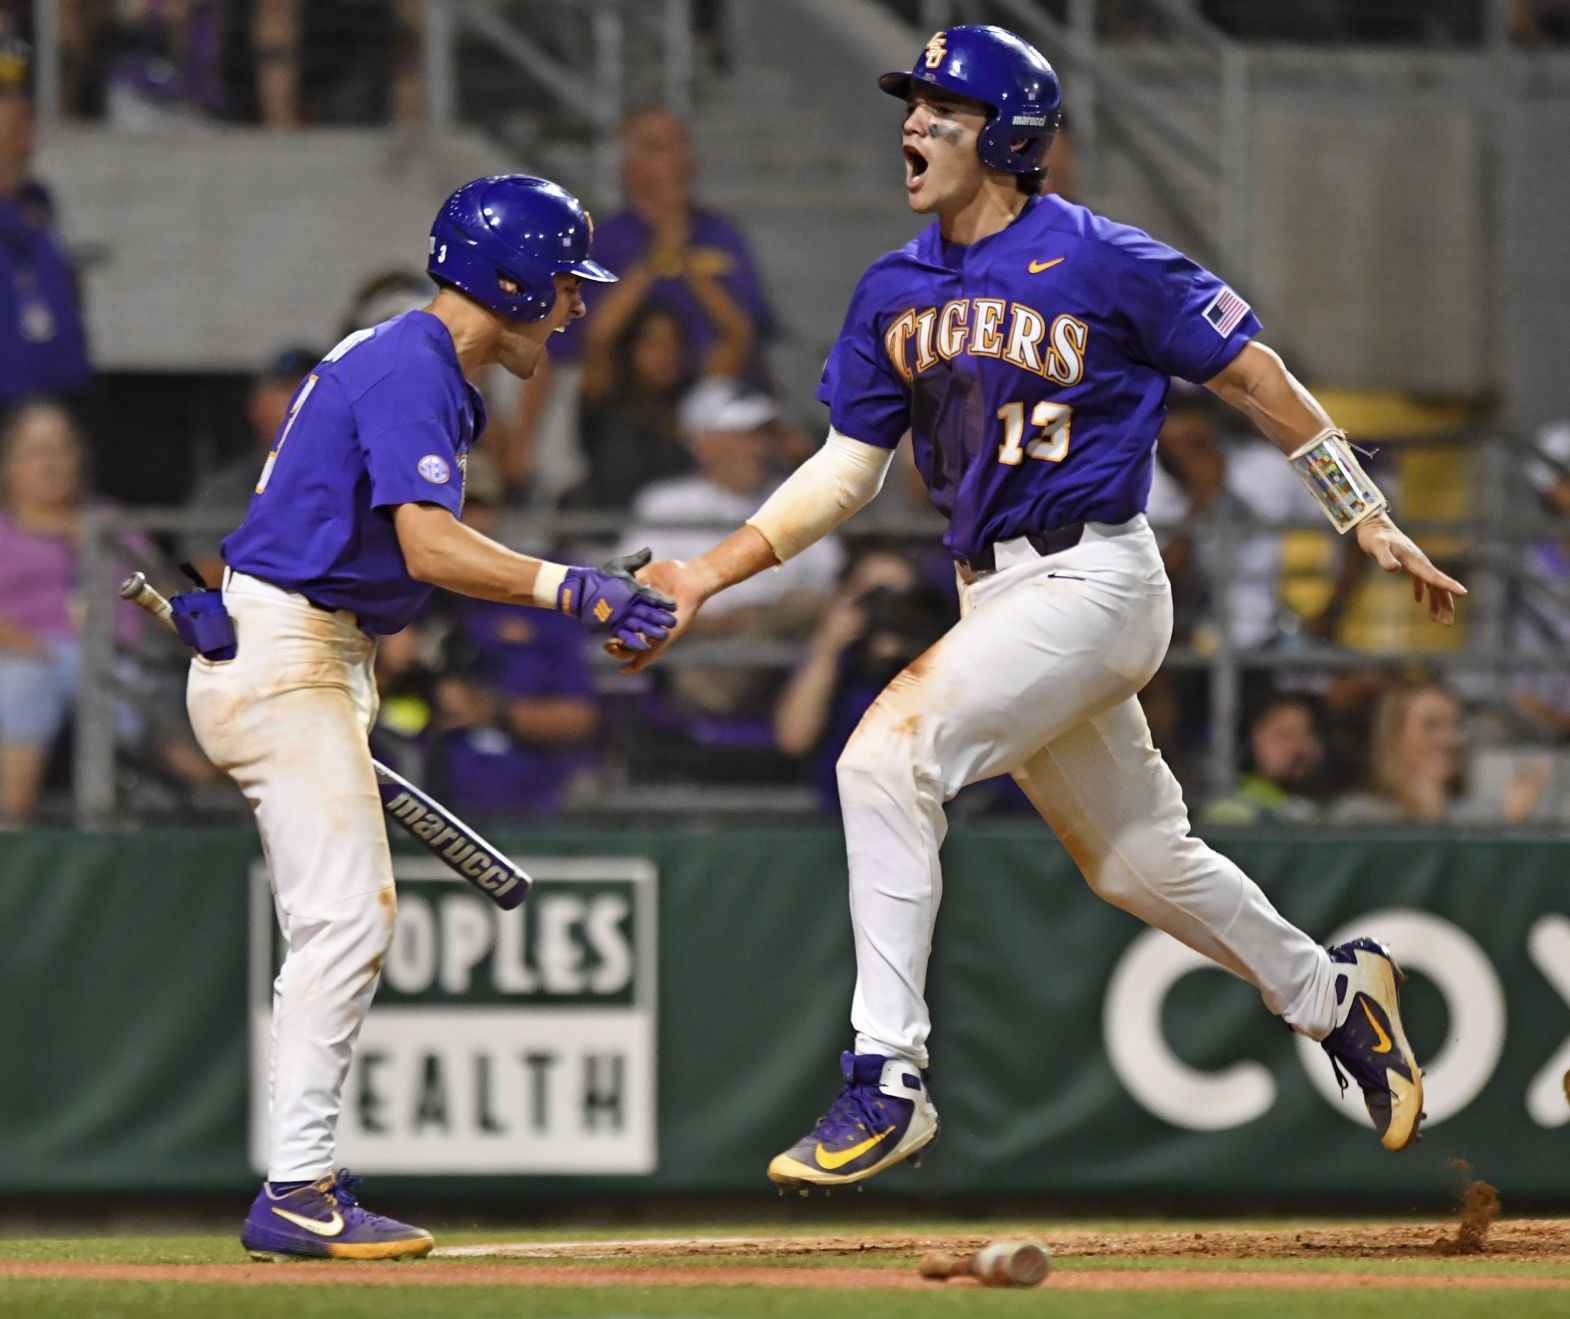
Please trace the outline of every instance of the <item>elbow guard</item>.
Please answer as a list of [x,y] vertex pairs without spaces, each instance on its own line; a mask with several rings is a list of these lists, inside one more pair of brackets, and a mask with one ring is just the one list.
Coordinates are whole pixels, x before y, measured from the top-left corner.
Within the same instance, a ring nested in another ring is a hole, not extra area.
[[748,522],[766,538],[781,564],[800,553],[870,501],[881,489],[894,451],[855,440],[831,428],[825,444],[792,473]]

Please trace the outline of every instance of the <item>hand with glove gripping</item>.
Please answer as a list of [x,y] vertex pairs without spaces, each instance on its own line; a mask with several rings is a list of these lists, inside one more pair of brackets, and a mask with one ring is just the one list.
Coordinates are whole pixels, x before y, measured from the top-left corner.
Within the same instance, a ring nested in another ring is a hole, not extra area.
[[675,624],[676,600],[656,588],[639,581],[635,574],[649,563],[653,555],[648,548],[614,558],[598,568],[570,566],[557,592],[556,609],[582,621],[591,631],[611,633],[618,644],[629,651],[648,651],[653,643],[663,641]]

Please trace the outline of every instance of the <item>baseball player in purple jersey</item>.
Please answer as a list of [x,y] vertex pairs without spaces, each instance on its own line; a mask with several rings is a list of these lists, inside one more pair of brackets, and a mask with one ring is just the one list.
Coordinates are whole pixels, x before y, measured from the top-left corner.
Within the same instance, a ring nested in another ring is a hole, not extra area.
[[224,543],[223,604],[233,624],[232,646],[210,645],[192,662],[188,709],[202,747],[241,787],[256,814],[287,952],[274,986],[267,1178],[241,1231],[241,1244],[257,1259],[318,1256],[374,1258],[424,1254],[433,1246],[430,1234],[358,1207],[354,1180],[333,1167],[334,1133],[345,1076],[393,932],[396,906],[391,861],[367,737],[378,704],[372,669],[377,636],[404,628],[436,585],[480,599],[560,610],[634,648],[665,636],[671,602],[635,582],[629,569],[647,561],[647,552],[597,569],[548,563],[514,553],[459,522],[466,452],[485,426],[483,404],[468,377],[493,362],[527,378],[551,334],[583,312],[579,281],[611,282],[616,276],[589,257],[592,223],[576,199],[545,180],[510,174],[471,181],[446,201],[432,229],[428,270],[439,288],[429,305],[345,338],[302,382],[260,474],[245,521]]
[[[1342,1082],[1352,1074],[1386,1147],[1400,1149],[1417,1135],[1422,1079],[1398,1015],[1399,972],[1386,949],[1368,937],[1326,950],[1284,920],[1238,867],[1192,836],[1178,784],[1153,746],[1136,694],[1158,669],[1170,639],[1172,597],[1144,510],[1170,376],[1201,382],[1242,412],[1285,454],[1337,526],[1388,571],[1405,570],[1436,621],[1450,624],[1461,585],[1439,572],[1386,515],[1385,503],[1322,408],[1261,343],[1251,308],[1219,279],[1151,237],[1041,191],[1043,160],[1060,116],[1059,82],[1039,52],[998,27],[959,26],[934,35],[909,71],[885,74],[880,87],[907,103],[902,135],[909,205],[937,222],[869,268],[857,288],[818,390],[833,423],[827,441],[742,528],[694,562],[655,564],[647,576],[678,599],[678,636],[708,596],[795,554],[872,498],[907,430],[934,505],[944,512],[961,591],[962,620],[891,682],[864,717],[838,763],[858,972],[842,1093],[813,1130],[768,1166],[777,1184],[831,1186],[859,1181],[927,1149],[939,1131],[928,1087],[926,971],[940,891],[945,802],[968,782],[1009,771],[1100,895],[1246,978],[1294,1029],[1323,1043]],[[626,659],[629,671],[646,665],[668,642]]]

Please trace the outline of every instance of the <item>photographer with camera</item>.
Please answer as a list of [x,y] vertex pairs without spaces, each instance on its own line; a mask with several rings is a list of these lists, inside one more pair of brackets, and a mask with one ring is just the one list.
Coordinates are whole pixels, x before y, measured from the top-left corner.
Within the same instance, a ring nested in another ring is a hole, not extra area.
[[887,683],[942,635],[957,614],[956,604],[939,589],[922,582],[912,558],[900,548],[872,545],[855,558],[843,577],[839,589],[808,641],[804,655],[774,707],[774,727],[778,748],[790,756],[811,757],[810,770],[822,810],[838,809],[835,761],[864,713]]

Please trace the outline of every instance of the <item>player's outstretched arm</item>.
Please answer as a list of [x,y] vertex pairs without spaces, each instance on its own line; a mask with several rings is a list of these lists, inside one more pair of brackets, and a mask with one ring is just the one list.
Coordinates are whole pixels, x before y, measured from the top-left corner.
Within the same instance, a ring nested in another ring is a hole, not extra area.
[[553,609],[578,619],[591,631],[611,633],[631,654],[663,639],[673,620],[674,601],[635,577],[650,561],[648,549],[610,561],[599,568],[562,565],[521,555],[464,525],[445,507],[424,502],[396,505],[394,524],[409,574],[418,580],[481,599]]
[[1248,417],[1262,434],[1284,453],[1339,532],[1353,530],[1361,550],[1385,571],[1404,571],[1412,577],[1414,597],[1420,604],[1427,595],[1430,618],[1444,625],[1454,625],[1456,596],[1467,594],[1464,586],[1435,567],[1426,555],[1390,518],[1385,499],[1361,468],[1342,433],[1310,392],[1290,373],[1273,349],[1251,341],[1221,373],[1206,383],[1207,388]]
[[719,591],[788,560],[832,530],[878,494],[894,451],[859,441],[831,429],[824,445],[796,469],[744,526],[695,561],[661,561],[639,576],[677,600],[677,623],[663,643],[639,653],[613,643],[605,649],[623,662],[623,673],[634,673],[658,657],[689,625],[704,602]]

